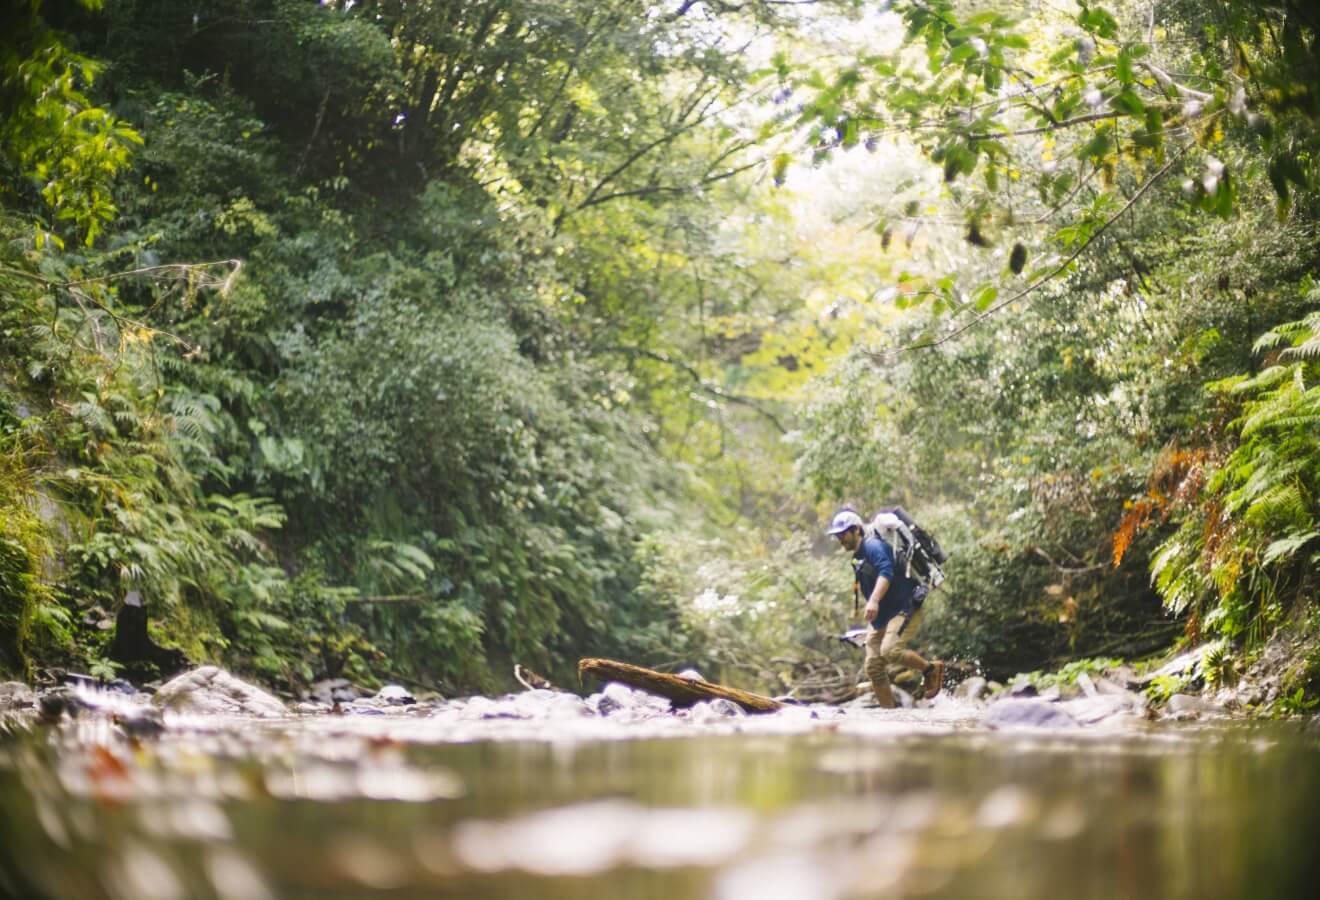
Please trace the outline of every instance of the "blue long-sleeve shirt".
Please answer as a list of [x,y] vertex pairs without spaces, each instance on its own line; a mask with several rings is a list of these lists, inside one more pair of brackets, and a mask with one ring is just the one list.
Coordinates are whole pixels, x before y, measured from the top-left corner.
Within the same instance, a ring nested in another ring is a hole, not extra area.
[[888,543],[876,536],[867,536],[853,556],[853,564],[863,603],[868,602],[880,576],[889,580],[889,587],[880,603],[879,611],[870,624],[878,630],[883,630],[888,621],[896,615],[912,613],[911,599],[915,583],[902,572],[895,573],[895,557]]

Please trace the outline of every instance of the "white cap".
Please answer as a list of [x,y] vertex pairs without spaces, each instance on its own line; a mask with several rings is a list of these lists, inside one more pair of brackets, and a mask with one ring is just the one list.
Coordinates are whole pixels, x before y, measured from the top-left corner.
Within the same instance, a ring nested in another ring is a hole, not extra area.
[[864,527],[864,523],[859,514],[851,510],[845,510],[836,514],[827,533],[831,535],[838,535],[854,527],[860,528]]

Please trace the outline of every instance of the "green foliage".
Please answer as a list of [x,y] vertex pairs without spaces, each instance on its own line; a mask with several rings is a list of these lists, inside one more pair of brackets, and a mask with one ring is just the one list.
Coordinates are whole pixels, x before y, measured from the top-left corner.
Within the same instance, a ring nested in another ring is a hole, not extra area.
[[1121,664],[1122,660],[1115,658],[1094,657],[1074,660],[1062,666],[1058,670],[1049,672],[1039,671],[1024,673],[1023,679],[1039,688],[1062,687],[1074,687],[1079,677],[1084,674],[1089,677],[1102,675],[1106,671]]
[[[778,691],[814,665],[848,671],[851,650],[823,639],[846,620],[846,569],[810,538],[827,507],[904,502],[954,551],[949,583],[932,600],[922,640],[997,674],[1157,649],[1185,629],[1254,641],[1315,589],[1316,298],[1295,285],[1313,268],[1314,36],[1306,21],[1256,4],[1161,4],[1154,28],[1144,8],[1088,3],[1027,17],[945,1],[897,4],[904,45],[793,63],[807,38],[775,4],[685,5],[668,15],[639,16],[634,4],[514,0],[403,3],[219,0],[182,17],[168,0],[111,0],[105,17],[68,5],[25,4],[4,42],[0,249],[5,535],[3,664],[15,670],[72,656],[105,670],[105,636],[82,627],[139,590],[163,641],[292,687],[326,676],[403,677],[451,691],[500,686],[515,661],[568,680],[576,658],[591,653],[668,667],[694,663]],[[788,38],[759,77],[727,43],[740,31]],[[811,213],[791,198],[806,178],[840,181],[846,209]],[[792,165],[803,125],[817,173]]]
[[[1316,345],[1320,319],[1314,312],[1303,319],[1285,323],[1266,333],[1256,344],[1257,350],[1269,351],[1273,363],[1254,376],[1237,376],[1212,383],[1207,389],[1222,402],[1239,406],[1240,416],[1232,423],[1239,442],[1207,478],[1204,490],[1184,516],[1180,529],[1162,545],[1153,567],[1157,585],[1171,609],[1194,609],[1207,631],[1257,644],[1280,622],[1293,598],[1306,597],[1313,588],[1313,574],[1320,559],[1315,540],[1320,537],[1320,443],[1317,439],[1320,407]],[[1316,298],[1309,282],[1304,291],[1309,302]]]
[[[720,218],[695,193],[733,177],[750,142],[729,127],[739,65],[700,24],[681,16],[646,22],[624,3],[577,10],[555,3],[320,4],[227,0],[198,11],[191,22],[156,0],[113,0],[104,19],[56,8],[52,21],[108,57],[118,114],[132,120],[146,141],[135,158],[139,183],[122,185],[107,250],[93,255],[37,246],[9,272],[23,296],[5,311],[16,382],[40,411],[41,490],[60,500],[69,528],[53,545],[76,606],[113,609],[126,589],[140,590],[169,640],[197,660],[214,657],[289,686],[340,673],[369,682],[391,671],[456,691],[498,684],[516,661],[565,677],[578,655],[615,652],[644,663],[684,643],[675,599],[639,589],[644,567],[638,537],[672,515],[656,494],[678,483],[644,436],[655,421],[684,406],[704,456],[717,455],[709,404],[689,399],[688,374],[667,366],[623,372],[628,354],[682,353],[692,341],[679,314],[655,328],[643,288],[653,280],[689,296],[703,291],[683,250],[713,233]],[[730,397],[718,361],[695,375],[712,398]],[[82,165],[63,144],[50,150],[52,164]],[[96,635],[78,635],[91,663],[100,659]],[[610,233],[629,236],[622,254]]]
[[1284,716],[1303,715],[1313,712],[1320,703],[1320,697],[1307,697],[1304,688],[1299,687],[1291,693],[1280,697],[1275,706],[1274,714]]
[[[29,477],[20,437],[11,432],[0,434],[0,670],[30,677],[34,658],[65,650],[71,642],[72,622],[67,610],[58,602],[46,576],[50,564],[51,544],[36,509],[36,495]],[[0,393],[1,410],[9,414],[7,393]]]
[[[63,39],[40,18],[41,0],[19,5],[4,15],[5,39],[0,44],[0,107],[6,111],[0,122],[0,154],[8,171],[2,196],[24,198],[36,191],[44,202],[43,215],[36,219],[36,238],[38,249],[47,239],[63,245],[62,233],[77,237],[90,246],[116,213],[111,191],[115,179],[130,166],[133,146],[142,144],[139,134],[90,98],[87,92],[101,67],[96,61],[71,51]],[[80,0],[83,7],[99,8],[100,0]],[[58,223],[69,223],[71,228],[61,228]]]
[[1185,673],[1175,675],[1161,675],[1153,678],[1145,690],[1147,697],[1155,703],[1163,703],[1176,694],[1184,692],[1191,679]]

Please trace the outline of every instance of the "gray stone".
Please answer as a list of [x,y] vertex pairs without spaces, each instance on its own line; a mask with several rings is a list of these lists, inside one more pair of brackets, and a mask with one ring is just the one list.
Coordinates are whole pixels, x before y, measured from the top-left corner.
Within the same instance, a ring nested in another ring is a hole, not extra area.
[[1165,717],[1178,718],[1197,718],[1203,716],[1216,716],[1225,714],[1223,708],[1218,704],[1201,697],[1178,693],[1169,697],[1165,704],[1164,713]]
[[626,711],[635,717],[657,715],[670,712],[671,705],[668,699],[637,690],[617,682],[610,682],[605,685],[600,692],[591,696],[587,702],[587,707],[600,715],[615,715]]
[[1132,717],[1144,714],[1144,703],[1138,696],[1130,695],[1108,695],[1080,698],[1059,704],[1076,722],[1082,725],[1092,725],[1117,717]]
[[1121,683],[1116,682],[1107,677],[1099,677],[1093,680],[1094,691],[1099,695],[1106,696],[1128,696],[1133,693]]
[[957,685],[952,693],[955,699],[967,701],[977,701],[983,698],[988,690],[988,683],[985,678],[978,676],[971,676]]
[[114,711],[113,720],[126,735],[136,740],[144,740],[159,736],[166,729],[161,710],[153,707],[137,706]]
[[1086,697],[1093,698],[1098,696],[1098,691],[1090,676],[1084,672],[1077,674],[1076,683]]
[[34,708],[37,698],[35,692],[25,684],[18,682],[5,682],[0,684],[0,712]]
[[161,687],[153,697],[153,703],[172,710],[216,714],[247,715],[266,717],[284,716],[288,712],[283,703],[273,695],[234,676],[217,666],[204,666],[173,679]]
[[563,691],[547,689],[534,689],[507,696],[504,702],[521,717],[531,719],[569,719],[593,715],[593,710],[584,700],[576,695]]
[[386,705],[397,706],[417,704],[417,700],[407,689],[401,686],[391,684],[381,688],[374,697],[377,701]]
[[1025,698],[1037,696],[1039,692],[1036,686],[1029,681],[1023,679],[1014,682],[1008,689],[1007,696],[1019,698]]
[[342,703],[352,702],[362,696],[361,692],[349,679],[337,678],[319,681],[313,684],[307,692],[306,698],[312,701],[328,705],[332,705],[337,702]]
[[1143,688],[1160,678],[1168,678],[1180,676],[1189,681],[1196,679],[1199,675],[1203,658],[1217,645],[1212,643],[1202,645],[1171,660],[1156,671],[1149,673],[1139,684]]
[[694,668],[689,668],[677,673],[677,677],[695,681],[705,681],[704,677],[699,671]]
[[1054,685],[1038,692],[1037,699],[1046,702],[1056,702],[1063,699],[1063,692],[1059,685]]
[[1106,680],[1126,690],[1137,690],[1141,688],[1142,679],[1137,676],[1130,666],[1122,665],[1106,670],[1104,677],[1096,680],[1097,689],[1103,691],[1100,686],[1100,681]]
[[689,711],[689,720],[701,724],[713,722],[731,718],[739,718],[744,717],[748,714],[737,704],[724,698],[718,698],[706,701],[701,701],[693,705]]
[[1045,728],[1074,728],[1078,723],[1059,705],[1033,699],[1009,699],[991,705],[982,719],[982,723],[992,728],[1028,727]]

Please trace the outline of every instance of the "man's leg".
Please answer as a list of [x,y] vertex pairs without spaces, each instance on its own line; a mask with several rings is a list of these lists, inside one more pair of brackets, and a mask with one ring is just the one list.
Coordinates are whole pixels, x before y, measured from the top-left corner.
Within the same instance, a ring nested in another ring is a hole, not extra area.
[[890,622],[891,628],[887,628],[881,647],[881,657],[889,663],[920,671],[923,675],[922,697],[926,699],[932,698],[938,693],[942,686],[944,663],[940,661],[929,662],[914,651],[905,648],[906,643],[919,627],[923,617],[923,610],[918,609],[905,623],[903,617],[896,617]]
[[864,671],[870,682],[878,704],[884,708],[893,708],[895,704],[887,673],[887,663],[882,652],[882,647],[887,631],[880,631],[868,626],[866,642],[866,652],[864,666]]

